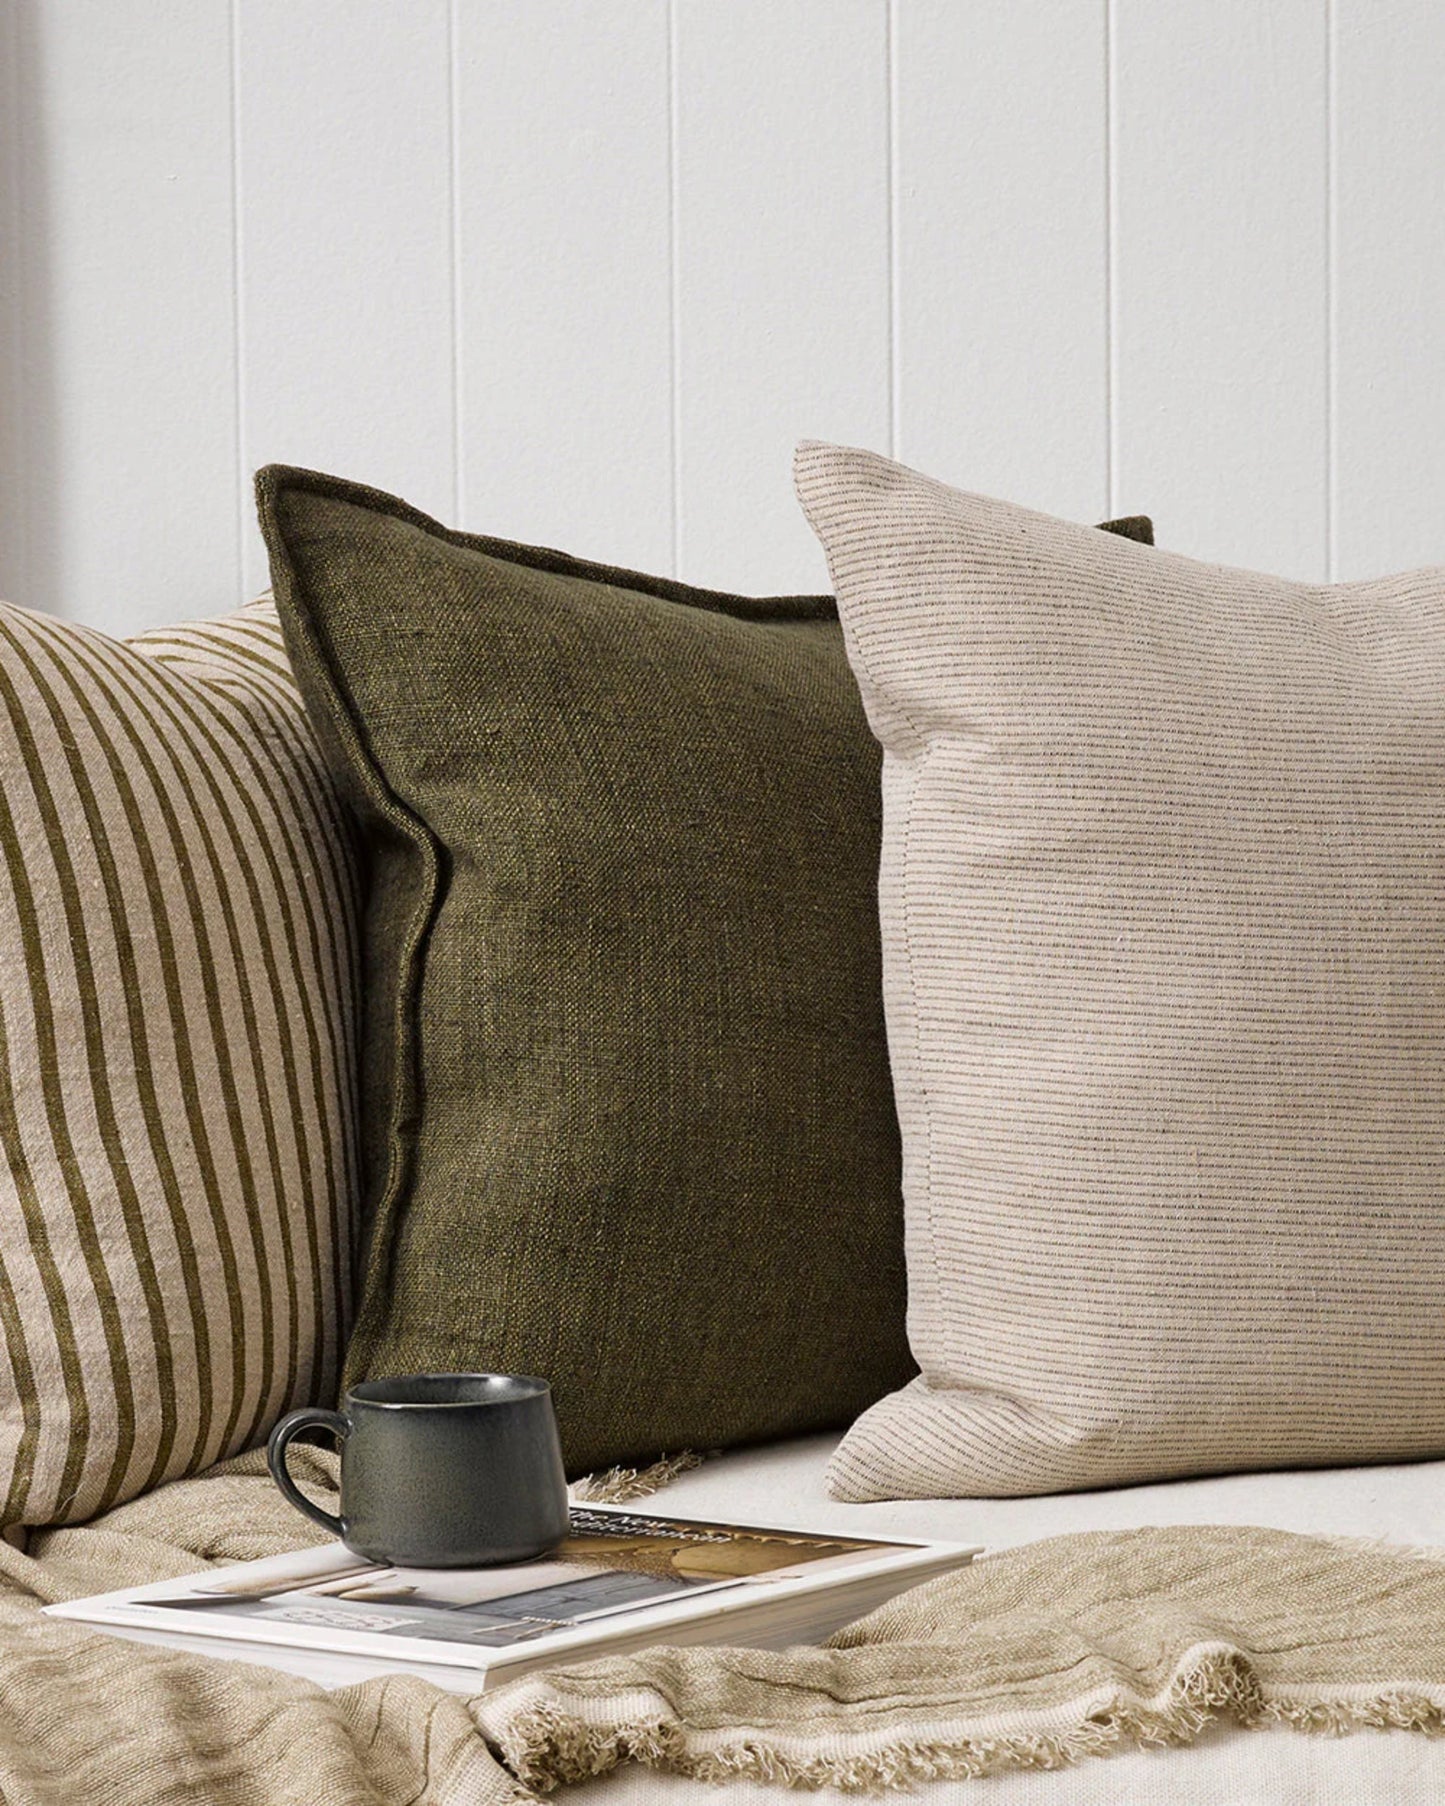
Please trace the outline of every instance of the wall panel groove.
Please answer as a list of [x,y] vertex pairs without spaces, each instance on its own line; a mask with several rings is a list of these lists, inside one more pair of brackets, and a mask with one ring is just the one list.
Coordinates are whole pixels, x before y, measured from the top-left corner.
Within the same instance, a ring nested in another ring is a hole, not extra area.
[[26,444],[24,380],[26,341],[24,272],[27,260],[22,122],[23,42],[18,8],[10,5],[0,7],[0,597],[19,598],[28,594]]
[[1184,0],[1165,9],[1133,0],[588,0],[109,0],[1,0],[0,252],[0,593],[118,629],[230,606],[267,580],[250,497],[251,467],[267,458],[312,463],[380,484],[463,524],[714,583],[769,591],[821,584],[825,567],[790,493],[790,448],[801,435],[865,443],[966,486],[1084,519],[1136,507],[1154,512],[1162,543],[1212,559],[1340,578],[1445,558],[1445,446],[1436,424],[1445,387],[1444,14],[1431,0]]
[[677,0],[678,210],[682,507],[681,574],[691,581],[744,590],[814,589],[827,582],[824,559],[791,494],[791,456],[796,439],[812,435],[886,447],[889,427],[886,79],[883,60],[886,0]]
[[563,543],[588,556],[665,572],[672,560],[669,133],[668,0],[638,0],[624,9],[606,0],[502,0],[458,9],[465,525],[529,542]]
[[1042,0],[1028,8],[992,0],[971,8],[966,33],[952,0],[901,0],[898,30],[898,279],[899,457],[965,487],[1082,518],[1098,517],[1109,505],[1106,107],[1106,19],[1102,1]]
[[889,422],[888,453],[895,458],[899,456],[901,408],[901,374],[899,364],[900,275],[898,249],[899,183],[898,0],[887,0],[884,53],[885,57],[885,88],[887,115],[887,189],[888,332]]
[[1325,498],[1326,573],[1330,582],[1339,579],[1338,515],[1339,511],[1338,400],[1338,145],[1337,141],[1338,85],[1337,21],[1334,0],[1324,0],[1325,68],[1325,236],[1324,303],[1326,343],[1324,452],[1326,469]]
[[1394,567],[1445,563],[1445,439],[1439,430],[1445,382],[1445,215],[1439,200],[1445,169],[1445,17],[1434,0],[1394,0],[1383,30],[1379,7],[1361,0],[1336,0],[1336,323],[1337,545],[1340,576],[1350,579]]
[[1102,0],[1104,11],[1104,156],[1105,168],[1104,327],[1105,333],[1104,432],[1107,467],[1106,512],[1112,519],[1120,514],[1118,422],[1118,249],[1117,226],[1118,198],[1118,127],[1115,43],[1114,0]]
[[672,552],[671,573],[675,579],[681,577],[684,522],[682,510],[682,427],[680,309],[678,127],[677,69],[678,65],[678,0],[668,0],[667,20],[668,186],[668,274],[669,448],[670,502],[672,526]]
[[1245,0],[1169,10],[1167,31],[1150,0],[1114,0],[1113,54],[1116,73],[1116,322],[1118,501],[1155,512],[1161,543],[1197,556],[1232,564],[1272,566],[1284,575],[1319,580],[1326,572],[1325,325],[1321,302],[1326,269],[1324,167],[1326,81],[1322,0],[1276,0],[1267,9]]
[[448,137],[449,286],[449,331],[451,362],[452,486],[452,520],[465,519],[466,505],[464,478],[465,423],[463,413],[461,218],[460,120],[457,0],[447,0],[447,115]]
[[11,127],[19,146],[21,264],[14,303],[20,319],[20,445],[15,512],[24,522],[25,563],[15,601],[77,618],[145,626],[181,604],[195,612],[226,607],[240,591],[236,560],[236,460],[229,10],[160,0],[148,7],[82,5],[76,0],[11,0],[18,83]]
[[[455,496],[450,170],[448,0],[366,0],[366,31],[354,29],[354,0],[240,0],[238,170],[243,260],[239,288],[245,385],[243,471],[276,460],[338,471],[405,494],[422,508],[448,514]],[[268,582],[265,557],[247,500],[246,588],[254,592]]]
[[[233,369],[235,464],[238,478],[247,472],[247,427],[244,302],[245,284],[242,173],[244,163],[241,139],[240,0],[228,0],[229,48],[228,64],[229,82],[231,237],[231,352]],[[240,581],[247,570],[253,526],[249,493],[244,482],[236,482],[236,572]]]

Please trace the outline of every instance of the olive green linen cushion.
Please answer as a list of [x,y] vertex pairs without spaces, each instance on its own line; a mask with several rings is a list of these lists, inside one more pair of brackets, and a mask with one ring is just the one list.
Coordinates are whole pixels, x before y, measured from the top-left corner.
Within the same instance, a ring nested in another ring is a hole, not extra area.
[[691,1445],[717,1446],[838,1426],[909,1377],[898,1143],[882,1015],[875,885],[880,831],[879,766],[829,597],[741,599],[446,529],[390,496],[317,474],[272,466],[258,475],[258,503],[288,645],[312,718],[369,837],[363,1080],[369,1248],[347,1379],[423,1368],[534,1371],[552,1380],[569,1472]]

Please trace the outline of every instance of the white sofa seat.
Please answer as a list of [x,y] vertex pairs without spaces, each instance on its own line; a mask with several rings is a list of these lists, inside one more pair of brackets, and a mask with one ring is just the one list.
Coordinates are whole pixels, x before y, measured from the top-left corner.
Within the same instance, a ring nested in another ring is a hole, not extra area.
[[823,1476],[837,1438],[824,1436],[729,1452],[678,1478],[659,1496],[676,1513],[872,1537],[932,1538],[1002,1548],[1070,1532],[1175,1524],[1255,1524],[1304,1533],[1376,1537],[1394,1542],[1445,1546],[1445,1461],[1242,1474],[1022,1499],[913,1501],[843,1504],[828,1497]]

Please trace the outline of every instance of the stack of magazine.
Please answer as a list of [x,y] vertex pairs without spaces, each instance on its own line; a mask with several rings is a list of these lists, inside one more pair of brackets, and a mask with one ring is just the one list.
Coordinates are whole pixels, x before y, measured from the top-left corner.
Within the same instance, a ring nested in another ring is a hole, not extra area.
[[729,1644],[767,1648],[816,1642],[911,1586],[968,1561],[978,1550],[951,1544],[865,1540],[658,1516],[625,1507],[574,1505],[567,1539],[545,1556],[517,1565],[476,1569],[418,1570],[368,1564],[339,1543],[48,1607],[52,1615],[88,1622],[121,1636],[286,1669],[331,1687],[405,1669],[454,1692],[479,1693],[534,1670],[661,1644]]

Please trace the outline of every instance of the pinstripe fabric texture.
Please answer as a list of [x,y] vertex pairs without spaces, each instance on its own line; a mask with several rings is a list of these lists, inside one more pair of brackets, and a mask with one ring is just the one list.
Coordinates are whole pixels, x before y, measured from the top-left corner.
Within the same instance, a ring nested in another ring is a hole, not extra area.
[[1234,1469],[1383,1461],[1445,1452],[1445,570],[1331,587],[1302,585],[1162,554],[935,483],[871,454],[806,444],[797,459],[798,494],[828,553],[850,656],[885,757],[881,902],[887,1030],[903,1136],[910,1338],[922,1375],[860,1417],[835,1456],[829,1481],[838,1497],[1009,1496]]
[[265,600],[224,619],[144,635],[128,643],[0,604],[0,1322],[7,1360],[0,1374],[0,1519],[5,1525],[73,1522],[257,1441],[283,1409],[334,1390],[350,1295],[355,1175],[355,1002],[359,897],[354,849],[290,674],[274,610]]

